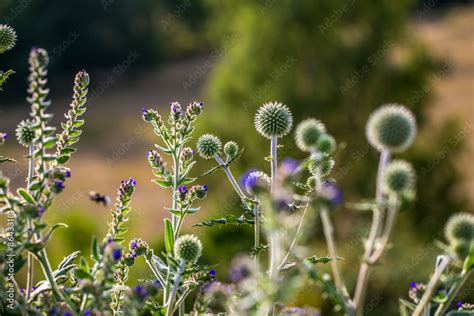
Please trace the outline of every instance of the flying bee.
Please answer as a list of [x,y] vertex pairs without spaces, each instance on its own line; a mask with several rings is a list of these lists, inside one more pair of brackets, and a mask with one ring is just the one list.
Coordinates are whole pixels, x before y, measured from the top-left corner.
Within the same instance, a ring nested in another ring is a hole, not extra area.
[[109,196],[105,195],[102,195],[98,192],[94,191],[91,191],[90,190],[89,195],[90,200],[100,204],[101,203],[105,206],[106,206],[110,203],[110,199]]

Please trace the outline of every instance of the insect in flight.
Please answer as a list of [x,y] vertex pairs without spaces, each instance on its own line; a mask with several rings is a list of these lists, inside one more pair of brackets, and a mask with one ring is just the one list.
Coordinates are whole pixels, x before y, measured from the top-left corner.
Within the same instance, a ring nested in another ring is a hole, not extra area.
[[106,206],[110,203],[110,199],[109,196],[100,194],[100,193],[95,191],[91,191],[90,190],[89,195],[90,200],[100,204],[101,203],[105,206]]

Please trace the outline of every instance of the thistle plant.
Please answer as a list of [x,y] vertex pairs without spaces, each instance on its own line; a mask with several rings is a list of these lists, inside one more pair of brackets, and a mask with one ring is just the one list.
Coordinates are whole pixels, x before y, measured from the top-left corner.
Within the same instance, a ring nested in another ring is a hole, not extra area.
[[[17,37],[15,30],[11,26],[3,24],[0,24],[0,54],[2,54],[9,50],[10,50],[14,47],[16,43]],[[0,70],[0,91],[2,91],[2,86],[5,82],[14,72],[13,70],[4,71]]]

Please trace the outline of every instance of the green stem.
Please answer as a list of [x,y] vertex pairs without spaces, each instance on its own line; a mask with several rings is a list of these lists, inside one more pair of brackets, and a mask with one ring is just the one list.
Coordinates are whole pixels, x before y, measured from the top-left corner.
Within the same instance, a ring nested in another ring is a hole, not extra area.
[[461,279],[454,283],[449,292],[447,298],[445,302],[439,305],[434,315],[435,316],[441,316],[445,314],[447,310],[450,306],[452,302],[458,294],[461,289],[465,284],[474,270],[470,270],[466,271],[462,271],[461,275]]
[[159,272],[154,265],[149,259],[146,255],[145,257],[145,260],[150,269],[154,275],[160,282],[162,285],[166,282],[165,281]]
[[[278,281],[278,264],[280,248],[280,238],[279,233],[277,228],[275,231],[270,233],[270,237],[269,266],[269,277],[272,282],[277,283]],[[271,196],[272,200],[275,197],[277,181],[277,137],[273,135],[271,138],[270,154],[271,158]],[[267,315],[274,315],[274,305],[272,301],[270,308]]]
[[259,206],[256,202],[253,207],[254,211],[254,247],[256,251],[254,259],[255,263],[255,269],[257,273],[259,269],[259,263],[260,255],[258,249],[260,246],[260,213]]
[[183,260],[181,260],[178,270],[174,278],[174,280],[173,287],[168,300],[167,307],[166,316],[170,316],[173,314],[174,308],[174,300],[176,296],[180,281],[181,281],[181,276],[184,270],[186,262]]
[[[33,285],[34,275],[34,257],[32,253],[28,252],[27,259],[27,267],[28,271],[27,275],[26,296],[26,300],[28,301],[30,297]],[[32,193],[30,189],[33,176],[34,168],[34,147],[31,143],[29,146],[29,153],[28,160],[29,162],[27,184],[27,189],[28,193]],[[31,229],[31,221],[32,220],[28,219],[27,224],[28,229]]]
[[241,199],[243,201],[244,201],[248,198],[243,191],[233,175],[230,169],[225,163],[222,159],[221,157],[216,154],[214,157],[217,162],[222,166],[230,182],[234,189]]

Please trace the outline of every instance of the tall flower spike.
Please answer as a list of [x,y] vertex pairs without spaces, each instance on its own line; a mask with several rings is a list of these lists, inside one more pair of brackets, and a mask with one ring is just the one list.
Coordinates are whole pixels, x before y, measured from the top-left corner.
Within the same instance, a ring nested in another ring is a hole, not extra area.
[[389,104],[381,107],[371,114],[367,123],[366,130],[366,135],[370,144],[379,151],[388,150],[394,153],[403,151],[411,145],[415,139],[417,127],[415,119],[412,113],[404,106],[396,104]]
[[84,123],[84,120],[78,119],[85,113],[89,81],[89,75],[84,69],[83,71],[78,72],[75,78],[73,91],[74,92],[70,110],[65,114],[66,122],[62,124],[63,132],[57,135],[57,147],[56,154],[58,163],[63,164],[69,160],[70,156],[75,150],[71,145],[77,142],[82,132],[80,128]]
[[13,48],[15,45],[17,37],[16,33],[12,27],[8,25],[2,24],[0,24],[0,53],[3,53]]
[[197,142],[197,149],[200,156],[205,159],[209,159],[215,157],[213,156],[220,153],[222,148],[222,144],[219,138],[214,135],[210,134],[205,134],[200,137]]
[[322,134],[326,132],[325,125],[320,121],[313,118],[309,118],[299,123],[297,127],[295,134],[295,138],[296,144],[300,150],[309,152],[313,148],[317,145],[318,140]]
[[128,220],[127,215],[130,211],[130,203],[131,197],[135,190],[136,182],[132,177],[127,180],[122,181],[118,191],[117,202],[116,200],[115,208],[112,212],[112,222],[109,223],[109,229],[107,234],[103,242],[105,244],[111,240],[115,241],[116,243],[120,243],[124,240],[120,237],[128,230],[122,226]]
[[291,130],[293,123],[293,118],[289,108],[281,103],[274,102],[270,102],[265,104],[259,108],[255,116],[254,121],[255,126],[257,131],[263,136],[269,139],[273,136],[280,138],[288,134]]

